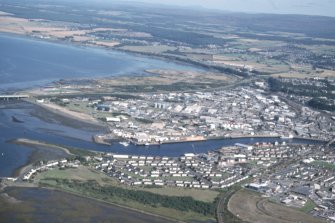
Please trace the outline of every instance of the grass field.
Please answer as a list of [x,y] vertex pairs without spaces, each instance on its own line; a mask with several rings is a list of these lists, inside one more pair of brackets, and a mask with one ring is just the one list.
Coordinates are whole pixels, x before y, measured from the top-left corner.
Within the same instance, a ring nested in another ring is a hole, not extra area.
[[106,185],[104,184],[112,185],[116,185],[117,183],[115,180],[101,173],[96,172],[84,166],[80,166],[79,168],[75,169],[67,169],[63,170],[55,169],[38,174],[36,178],[35,177],[35,182],[37,182],[44,179],[50,178],[61,179],[76,180],[85,181],[94,180],[100,184],[101,185]]
[[329,70],[317,69],[317,72],[312,70],[308,68],[304,68],[304,70],[292,70],[288,72],[278,73],[270,75],[273,77],[293,78],[302,78],[300,79],[308,78],[321,77],[325,78],[326,77],[331,78],[335,78],[335,71]]
[[166,52],[167,51],[172,51],[178,49],[175,47],[173,47],[165,45],[159,45],[157,46],[126,46],[120,47],[120,49],[132,51],[132,52],[147,53],[157,54]]
[[189,189],[173,187],[165,187],[161,188],[141,188],[140,190],[146,191],[162,195],[175,196],[188,196],[192,197],[196,200],[198,200],[208,202],[213,202],[215,199],[219,194],[218,192],[210,190]]
[[228,206],[229,211],[243,220],[248,222],[257,223],[293,223],[297,222],[312,223],[318,223],[325,222],[320,219],[314,218],[314,217],[303,212],[303,211],[291,208],[275,203],[271,202],[267,199],[262,197],[257,193],[242,189],[233,195],[229,201]]
[[312,164],[316,166],[331,170],[335,170],[335,164],[331,163],[329,163],[322,161],[314,161]]
[[308,213],[313,210],[316,206],[316,204],[311,200],[309,198],[305,205],[301,208],[299,209],[302,211],[306,213]]

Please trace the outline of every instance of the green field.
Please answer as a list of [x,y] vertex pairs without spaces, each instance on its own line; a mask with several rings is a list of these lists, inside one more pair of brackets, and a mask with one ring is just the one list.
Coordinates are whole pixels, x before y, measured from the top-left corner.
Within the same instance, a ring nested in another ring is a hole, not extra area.
[[92,170],[87,167],[83,166],[78,167],[80,168],[74,169],[64,169],[66,170],[55,169],[40,173],[35,178],[35,182],[37,183],[44,180],[45,179],[49,178],[58,179],[62,179],[75,180],[86,181],[93,180],[97,182],[102,185],[108,184],[111,185],[116,185],[117,183],[114,179],[103,174]]
[[335,170],[335,164],[322,161],[314,161],[312,164],[316,166],[332,170]]
[[312,200],[308,199],[308,201],[306,203],[300,210],[306,213],[308,213],[313,210],[316,206],[316,205]]

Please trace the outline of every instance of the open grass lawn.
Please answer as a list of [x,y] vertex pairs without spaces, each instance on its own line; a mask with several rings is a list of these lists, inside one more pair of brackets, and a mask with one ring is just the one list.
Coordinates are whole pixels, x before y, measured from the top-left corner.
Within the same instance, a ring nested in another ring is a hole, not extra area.
[[85,181],[94,180],[101,185],[115,185],[117,184],[116,180],[96,171],[92,170],[85,166],[80,166],[79,168],[73,169],[64,169],[66,170],[55,169],[44,172],[41,173],[36,176],[35,181],[35,182],[39,182],[41,180],[50,178],[57,179],[61,179],[76,180]]
[[311,200],[309,198],[305,205],[301,208],[299,209],[302,211],[306,213],[308,213],[313,210],[316,206],[316,204]]
[[208,202],[213,202],[215,199],[219,194],[220,193],[215,191],[209,190],[204,190],[189,188],[190,189],[186,188],[168,187],[164,187],[160,188],[142,188],[138,189],[141,190],[162,195],[175,196],[189,196],[197,200]]
[[314,161],[312,164],[317,166],[331,170],[335,170],[335,164],[322,161]]

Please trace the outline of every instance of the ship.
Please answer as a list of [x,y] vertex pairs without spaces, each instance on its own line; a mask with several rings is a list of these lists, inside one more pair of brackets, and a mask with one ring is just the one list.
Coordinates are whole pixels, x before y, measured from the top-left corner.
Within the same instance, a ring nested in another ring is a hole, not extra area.
[[118,143],[124,146],[124,147],[128,147],[130,143],[126,141],[122,141],[124,142],[120,142]]
[[294,136],[290,134],[291,135],[286,136],[284,135],[279,138],[283,139],[293,139],[294,137]]

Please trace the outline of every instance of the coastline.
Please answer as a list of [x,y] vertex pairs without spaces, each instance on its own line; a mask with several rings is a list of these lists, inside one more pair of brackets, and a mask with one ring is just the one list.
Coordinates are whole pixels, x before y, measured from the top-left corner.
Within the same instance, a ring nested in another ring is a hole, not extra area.
[[[202,64],[197,62],[193,62],[186,59],[179,58],[175,57],[171,57],[163,55],[152,54],[148,53],[126,50],[118,48],[103,46],[92,44],[87,44],[80,42],[76,42],[72,41],[70,42],[57,39],[43,39],[35,37],[31,35],[0,31],[0,35],[6,36],[13,36],[19,38],[26,38],[33,41],[40,41],[46,43],[60,44],[66,46],[78,47],[83,48],[89,48],[105,50],[119,54],[138,56],[144,57],[150,59],[154,59],[170,63],[174,63],[180,65],[191,66],[198,70],[207,71],[213,71],[222,72],[222,70],[216,68],[209,65]],[[230,75],[237,76],[234,74],[228,74]],[[106,76],[101,76],[104,77]]]
[[65,41],[58,39],[43,39],[32,36],[27,34],[22,34],[9,32],[5,32],[1,31],[0,35],[11,35],[15,36],[19,38],[27,38],[33,40],[50,43],[59,44],[67,46],[71,46],[84,48],[88,48],[101,49],[121,54],[129,54],[134,56],[138,56],[145,57],[149,59],[154,59],[170,63],[174,63],[179,65],[192,66],[197,70],[201,70],[204,72],[212,71],[213,72],[223,72],[228,75],[238,78],[246,78],[249,76],[242,72],[234,71],[233,69],[224,67],[209,65],[201,63],[202,62],[193,61],[187,58],[178,58],[177,56],[167,55],[162,55],[144,52],[139,52],[123,49],[112,47],[104,46],[93,44],[88,44],[80,42],[70,41],[72,42]]

